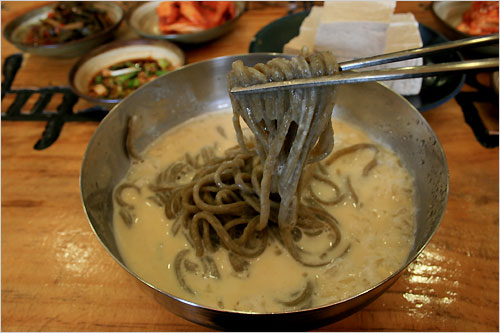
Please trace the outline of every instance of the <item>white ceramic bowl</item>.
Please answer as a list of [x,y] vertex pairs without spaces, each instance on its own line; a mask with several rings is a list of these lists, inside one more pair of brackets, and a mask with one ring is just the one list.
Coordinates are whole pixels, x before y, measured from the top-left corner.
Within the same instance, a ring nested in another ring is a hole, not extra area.
[[77,61],[70,71],[69,76],[69,82],[70,86],[75,93],[84,99],[102,106],[111,106],[121,101],[121,99],[109,99],[92,97],[89,93],[89,84],[93,78],[100,70],[121,62],[132,60],[148,58],[157,59],[168,59],[174,68],[179,68],[185,64],[185,56],[181,49],[175,45],[167,41],[157,41],[141,39],[134,39],[136,40],[118,41],[103,46],[84,56]]

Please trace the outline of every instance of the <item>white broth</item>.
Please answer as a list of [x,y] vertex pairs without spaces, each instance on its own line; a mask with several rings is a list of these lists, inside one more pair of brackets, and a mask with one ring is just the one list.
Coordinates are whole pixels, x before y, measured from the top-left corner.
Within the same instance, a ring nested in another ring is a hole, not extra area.
[[[127,267],[147,282],[172,295],[206,306],[231,310],[263,313],[288,311],[323,305],[348,298],[379,283],[400,268],[406,260],[414,241],[415,217],[413,179],[394,153],[371,139],[359,129],[344,122],[334,119],[335,144],[333,153],[358,143],[372,143],[378,147],[377,164],[366,177],[362,175],[364,166],[375,156],[372,150],[364,149],[341,157],[326,168],[330,177],[345,194],[340,202],[333,206],[324,206],[339,223],[342,236],[340,243],[334,249],[336,259],[327,265],[318,267],[307,267],[295,260],[279,242],[270,237],[265,251],[259,257],[247,259],[248,267],[242,272],[235,272],[229,261],[227,251],[222,247],[210,255],[216,267],[216,274],[201,273],[201,264],[182,229],[174,235],[172,231],[173,221],[166,218],[164,208],[151,198],[155,195],[148,186],[160,172],[173,162],[183,159],[186,152],[196,155],[202,147],[215,144],[217,154],[222,156],[225,150],[236,145],[231,109],[194,118],[170,130],[153,143],[142,156],[143,160],[132,165],[123,182],[135,184],[140,191],[130,187],[122,191],[121,199],[133,207],[134,216],[131,225],[126,224],[118,209],[114,209],[114,229],[119,250]],[[182,287],[174,268],[176,254],[185,249],[185,257],[193,264],[192,274],[183,274],[184,282],[192,292]],[[336,196],[334,189],[318,181],[311,181],[312,189],[317,196],[326,200]],[[298,244],[308,251],[320,251],[324,243],[314,237],[303,237]],[[311,294],[306,303],[287,304],[288,300],[296,298],[307,289]]]

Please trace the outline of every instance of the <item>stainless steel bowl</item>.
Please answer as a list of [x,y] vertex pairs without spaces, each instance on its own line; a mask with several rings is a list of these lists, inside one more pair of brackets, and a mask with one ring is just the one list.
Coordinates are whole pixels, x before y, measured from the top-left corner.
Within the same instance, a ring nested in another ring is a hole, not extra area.
[[216,39],[231,31],[234,27],[237,21],[243,13],[245,9],[245,3],[240,1],[235,2],[236,13],[234,18],[216,27],[195,33],[179,34],[164,34],[159,30],[158,23],[158,16],[156,12],[156,8],[160,2],[156,1],[152,2],[147,2],[136,7],[127,17],[127,23],[132,30],[143,37],[155,39],[162,39],[185,44],[194,44],[206,42]]
[[32,25],[36,24],[42,19],[46,18],[49,12],[51,12],[57,3],[54,3],[35,9],[16,18],[7,24],[3,32],[5,38],[19,49],[26,52],[43,56],[67,58],[75,57],[86,53],[112,39],[116,30],[120,25],[124,17],[124,10],[118,4],[111,2],[102,2],[91,2],[95,7],[105,11],[113,22],[113,25],[100,32],[81,39],[59,44],[34,46],[24,43],[24,37]]
[[382,294],[420,253],[438,228],[447,204],[449,180],[447,164],[443,150],[434,132],[418,111],[402,97],[391,90],[377,83],[366,83],[339,86],[338,101],[333,111],[334,117],[348,121],[361,127],[376,140],[389,146],[400,156],[402,162],[416,179],[417,226],[415,243],[406,262],[397,272],[366,291],[343,301],[306,310],[271,314],[255,314],[215,309],[189,302],[163,292],[139,277],[125,265],[116,244],[112,226],[112,190],[125,174],[130,164],[124,145],[128,118],[133,115],[139,117],[134,137],[135,147],[139,152],[168,129],[195,116],[230,106],[226,85],[226,75],[235,60],[240,59],[247,65],[265,62],[278,55],[256,53],[247,55],[222,57],[192,64],[161,77],[134,92],[113,108],[100,124],[90,142],[83,160],[80,182],[83,204],[92,228],[99,240],[120,265],[139,280],[143,286],[151,292],[156,300],[172,312],[195,323],[222,330],[286,330],[304,330],[322,326],[342,318],[358,310]]

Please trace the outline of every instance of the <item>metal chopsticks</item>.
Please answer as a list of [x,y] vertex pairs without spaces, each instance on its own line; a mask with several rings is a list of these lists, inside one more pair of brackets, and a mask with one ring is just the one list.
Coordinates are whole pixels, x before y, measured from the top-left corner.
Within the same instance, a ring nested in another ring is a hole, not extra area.
[[340,63],[341,71],[337,75],[292,80],[253,85],[248,87],[235,87],[231,89],[231,93],[251,93],[287,89],[350,83],[404,79],[434,75],[447,72],[460,72],[472,70],[496,68],[498,71],[499,63],[499,58],[493,58],[455,62],[443,63],[420,66],[382,69],[363,71],[351,71],[351,69],[366,67],[405,60],[420,57],[445,51],[469,47],[481,46],[498,43],[499,38],[498,34],[476,37],[438,44],[426,47],[413,49]]
[[425,47],[406,50],[360,59],[339,63],[339,65],[342,71],[394,62],[420,57],[438,53],[449,50],[455,50],[470,47],[483,46],[498,43],[499,39],[499,34],[486,35],[488,36],[472,37],[433,45]]

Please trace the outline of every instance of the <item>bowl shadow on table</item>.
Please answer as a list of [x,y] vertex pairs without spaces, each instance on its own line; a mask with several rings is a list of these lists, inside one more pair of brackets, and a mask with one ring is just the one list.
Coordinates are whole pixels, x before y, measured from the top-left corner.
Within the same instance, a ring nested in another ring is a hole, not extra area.
[[82,199],[90,224],[99,240],[115,260],[153,294],[156,300],[174,314],[201,325],[222,330],[306,330],[323,326],[346,317],[374,300],[395,282],[399,276],[424,248],[438,228],[447,204],[449,183],[447,163],[441,146],[431,128],[418,111],[404,98],[381,85],[374,82],[340,86],[334,117],[351,123],[363,129],[377,141],[388,146],[398,155],[415,179],[417,225],[414,245],[405,264],[391,276],[361,293],[341,302],[293,312],[255,314],[217,309],[200,305],[181,299],[162,291],[142,280],[126,266],[118,250],[114,237],[112,221],[112,194],[114,188],[126,173],[131,162],[126,152],[125,144],[128,120],[131,116],[138,116],[133,137],[135,151],[142,151],[153,141],[170,128],[196,116],[231,106],[227,91],[226,74],[235,60],[240,59],[248,66],[266,62],[277,55],[271,54],[252,54],[217,58],[192,64],[157,79],[134,92],[114,108],[101,123],[90,141],[82,164],[80,182]]

